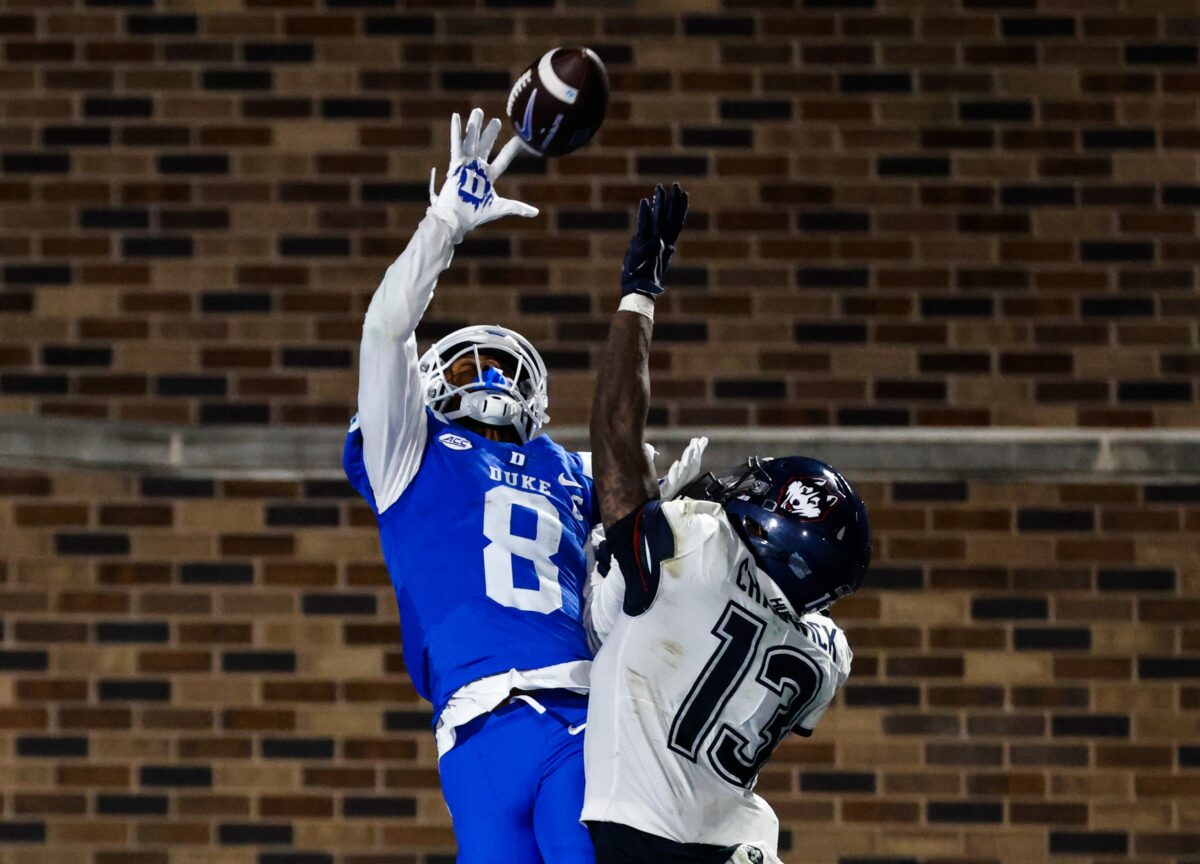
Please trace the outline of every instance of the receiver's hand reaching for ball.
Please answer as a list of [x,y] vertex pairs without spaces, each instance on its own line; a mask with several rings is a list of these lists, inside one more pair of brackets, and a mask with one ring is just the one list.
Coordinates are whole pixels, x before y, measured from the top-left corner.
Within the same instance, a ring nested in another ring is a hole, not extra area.
[[431,211],[449,224],[454,231],[454,243],[460,243],[466,233],[478,226],[508,215],[531,217],[538,215],[538,209],[520,201],[501,197],[495,193],[494,183],[503,173],[522,146],[519,138],[510,140],[492,162],[487,161],[501,129],[501,120],[493,118],[485,128],[483,109],[476,108],[470,113],[464,135],[459,113],[452,114],[450,135],[451,157],[446,179],[440,191],[435,193],[436,168],[431,171],[430,184]]

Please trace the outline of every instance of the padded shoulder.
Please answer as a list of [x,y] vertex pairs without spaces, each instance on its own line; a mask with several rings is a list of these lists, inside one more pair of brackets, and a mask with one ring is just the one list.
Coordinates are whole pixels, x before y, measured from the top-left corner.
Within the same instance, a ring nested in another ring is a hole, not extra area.
[[661,510],[672,530],[674,537],[674,557],[678,558],[696,551],[726,530],[736,540],[723,509],[719,503],[685,498],[678,498],[661,504]]

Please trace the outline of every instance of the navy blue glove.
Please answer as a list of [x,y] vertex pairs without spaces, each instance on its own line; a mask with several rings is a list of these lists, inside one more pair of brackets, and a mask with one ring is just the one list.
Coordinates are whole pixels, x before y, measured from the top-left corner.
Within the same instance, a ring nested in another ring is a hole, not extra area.
[[689,198],[676,183],[668,194],[660,184],[655,187],[652,200],[642,199],[639,205],[637,226],[624,260],[621,277],[621,296],[637,293],[653,299],[663,292],[662,278],[674,252],[677,239],[685,224]]

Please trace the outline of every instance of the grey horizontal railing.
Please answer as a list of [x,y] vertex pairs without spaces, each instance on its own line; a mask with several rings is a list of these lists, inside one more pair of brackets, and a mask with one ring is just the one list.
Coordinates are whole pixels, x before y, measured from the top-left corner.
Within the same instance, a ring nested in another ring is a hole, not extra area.
[[[662,453],[660,467],[669,463],[694,434],[710,436],[707,465],[733,465],[751,454],[768,455],[803,454],[820,458],[859,478],[1000,479],[1017,477],[1070,478],[1155,478],[1181,482],[1200,480],[1200,430],[1094,430],[1010,428],[725,428],[711,429],[650,429],[646,435]],[[95,470],[216,477],[322,478],[339,476],[345,428],[270,426],[192,427],[112,423],[0,414],[0,469]],[[552,437],[569,448],[588,449],[586,428],[575,426],[551,428]]]

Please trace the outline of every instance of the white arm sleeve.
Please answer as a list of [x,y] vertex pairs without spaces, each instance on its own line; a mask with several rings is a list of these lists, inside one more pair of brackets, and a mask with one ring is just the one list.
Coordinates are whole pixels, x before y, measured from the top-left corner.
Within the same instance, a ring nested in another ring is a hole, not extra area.
[[415,329],[431,299],[440,273],[448,267],[454,252],[453,228],[429,209],[403,253],[390,265],[366,312],[361,343],[357,417],[362,431],[365,468],[380,514],[394,503],[417,473],[426,438],[426,419],[417,366],[417,349]]
[[588,577],[584,587],[584,625],[590,649],[594,653],[598,651],[621,614],[625,591],[624,577],[615,558],[611,559],[608,575],[603,577],[595,565],[593,550],[603,539],[603,528],[596,527],[587,546]]

